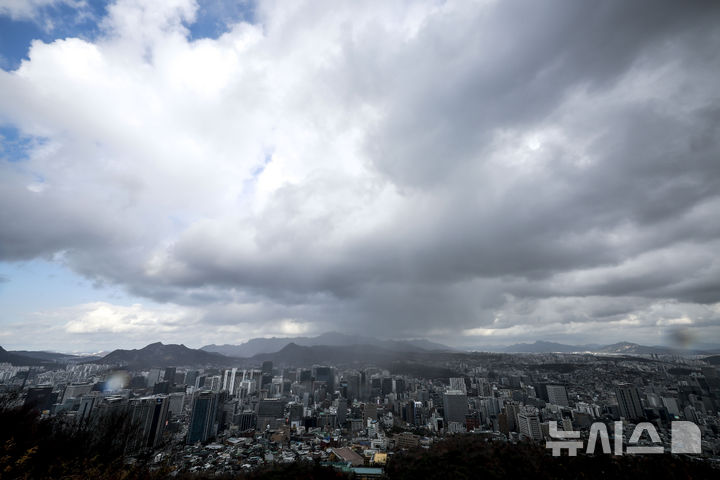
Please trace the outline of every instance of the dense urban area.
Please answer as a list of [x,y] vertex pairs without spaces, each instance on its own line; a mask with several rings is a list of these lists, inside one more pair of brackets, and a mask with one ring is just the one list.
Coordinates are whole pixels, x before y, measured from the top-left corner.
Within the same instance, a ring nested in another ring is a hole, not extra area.
[[[702,436],[701,451],[686,457],[712,467],[720,460],[720,380],[715,357],[664,355],[606,355],[583,353],[552,353],[516,354],[419,351],[397,354],[393,360],[366,358],[315,365],[313,356],[293,343],[276,354],[237,360],[213,353],[201,364],[169,364],[183,360],[176,352],[201,352],[184,347],[157,343],[123,357],[113,354],[89,361],[77,356],[64,363],[34,358],[23,366],[20,354],[0,366],[0,390],[5,400],[4,408],[29,408],[42,418],[53,418],[91,430],[107,419],[119,415],[131,430],[123,439],[123,463],[130,464],[143,456],[151,467],[164,468],[171,474],[235,475],[254,471],[264,466],[308,461],[363,478],[381,478],[394,457],[405,451],[430,450],[444,438],[471,434],[479,441],[492,444],[539,445],[551,456],[551,444],[564,434],[579,432],[577,455],[623,455],[638,447],[660,447],[659,452],[670,452],[672,421],[696,423]],[[648,421],[654,429],[634,439],[635,427]],[[608,431],[607,443],[598,435]]]

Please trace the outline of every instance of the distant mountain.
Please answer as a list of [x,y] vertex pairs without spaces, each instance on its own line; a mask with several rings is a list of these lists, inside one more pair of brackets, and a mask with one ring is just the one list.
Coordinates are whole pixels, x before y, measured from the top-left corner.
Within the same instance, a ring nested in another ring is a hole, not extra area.
[[511,345],[499,351],[506,353],[562,353],[585,352],[613,354],[625,354],[646,355],[650,354],[667,355],[696,354],[707,354],[715,352],[712,350],[684,350],[661,346],[646,346],[628,342],[621,342],[609,345],[588,344],[586,345],[567,345],[558,343],[543,341],[537,341],[533,343],[523,343]]
[[720,355],[715,355],[708,357],[705,358],[703,359],[712,365],[720,365]]
[[278,365],[310,366],[323,363],[338,364],[348,364],[356,362],[373,362],[380,363],[404,359],[408,353],[395,351],[372,345],[355,345],[333,346],[324,345],[302,346],[291,342],[278,352],[257,354],[249,359],[256,363],[269,360]]
[[76,363],[92,361],[102,357],[96,356],[85,356],[43,351],[10,351],[9,353],[23,356],[54,363]]
[[544,341],[537,341],[531,344],[523,343],[511,345],[501,351],[505,353],[567,353],[587,351],[594,351],[602,346],[596,345],[584,345],[576,346]]
[[220,354],[203,350],[191,349],[183,345],[171,344],[167,345],[157,342],[140,349],[126,350],[119,349],[114,351],[102,358],[94,361],[94,363],[119,365],[141,368],[175,366],[208,365],[228,365],[236,362],[236,360]]
[[600,353],[632,354],[671,354],[676,353],[678,351],[667,347],[655,346],[646,346],[628,342],[622,342],[605,346],[596,351]]
[[52,362],[50,362],[39,359],[17,354],[18,353],[9,352],[4,349],[0,346],[0,363],[9,363],[15,366],[34,366],[47,365]]
[[434,350],[453,351],[451,347],[423,339],[397,341],[391,340],[381,340],[371,337],[344,334],[336,332],[330,332],[315,337],[255,338],[238,345],[208,345],[200,348],[205,351],[220,353],[224,355],[236,357],[252,357],[258,354],[278,352],[291,343],[297,346],[336,346],[369,345],[379,347],[387,350],[408,352],[413,351],[430,351]]

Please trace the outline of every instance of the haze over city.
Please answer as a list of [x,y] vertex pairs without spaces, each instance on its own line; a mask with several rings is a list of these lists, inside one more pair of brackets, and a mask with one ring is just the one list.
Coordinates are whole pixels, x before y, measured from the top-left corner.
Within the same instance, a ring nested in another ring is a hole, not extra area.
[[574,344],[629,342],[692,347],[720,343],[720,105],[718,86],[720,31],[717,2],[611,1],[597,2],[443,1],[407,2],[122,0],[107,2],[76,0],[4,1],[0,1],[0,340],[3,348],[85,352],[141,347],[155,341],[188,345],[237,344],[254,337],[319,335],[330,331],[398,339],[424,338],[454,347],[491,346],[543,340]]

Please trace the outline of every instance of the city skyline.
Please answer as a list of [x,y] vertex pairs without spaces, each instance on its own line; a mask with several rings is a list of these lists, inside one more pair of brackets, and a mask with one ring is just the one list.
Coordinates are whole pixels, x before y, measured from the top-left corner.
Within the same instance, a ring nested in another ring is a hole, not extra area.
[[171,0],[162,2],[58,0],[0,1],[0,347],[86,353],[144,346],[154,341],[189,345],[238,344],[257,337],[315,336],[330,331],[392,339],[424,338],[454,347],[495,346],[543,340],[575,345],[632,342],[644,345],[688,346],[720,344],[720,102],[716,86],[720,64],[720,27],[717,2],[609,1],[586,6],[573,2],[471,1],[383,2],[376,3]]

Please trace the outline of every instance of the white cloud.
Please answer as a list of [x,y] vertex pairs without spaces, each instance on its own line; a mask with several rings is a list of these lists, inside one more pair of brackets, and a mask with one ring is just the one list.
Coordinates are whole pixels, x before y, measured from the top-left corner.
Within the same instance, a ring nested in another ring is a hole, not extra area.
[[[686,315],[707,315],[701,304],[716,303],[717,194],[717,51],[706,15],[677,7],[651,28],[634,16],[612,37],[623,38],[622,49],[597,50],[608,42],[576,33],[618,29],[616,18],[627,18],[623,1],[590,15],[586,10],[500,2],[376,2],[372,8],[350,2],[259,2],[253,24],[238,22],[217,39],[188,40],[188,27],[198,15],[196,2],[120,0],[110,6],[96,39],[67,38],[32,44],[28,58],[14,72],[0,71],[0,118],[34,139],[25,162],[0,164],[0,203],[17,207],[0,213],[0,224],[13,226],[0,232],[0,258],[10,260],[64,252],[66,265],[89,277],[123,285],[136,294],[172,304],[163,309],[97,305],[62,324],[73,334],[163,335],[179,339],[183,323],[199,339],[215,341],[217,334],[198,325],[212,325],[239,340],[255,334],[292,334],[361,326],[396,335],[464,332],[494,338],[589,332],[608,321],[654,339],[659,327],[684,316],[660,317],[649,305],[701,302]],[[3,2],[0,13],[31,17],[46,3]],[[533,22],[520,29],[519,11]],[[607,305],[622,313],[603,316]]]
[[71,314],[75,317],[65,324],[65,330],[69,333],[108,333],[141,333],[145,335],[161,335],[167,332],[173,332],[188,326],[194,321],[193,315],[185,309],[174,307],[159,309],[148,309],[139,304],[128,306],[114,305],[104,302],[97,302],[81,305],[63,313]]

